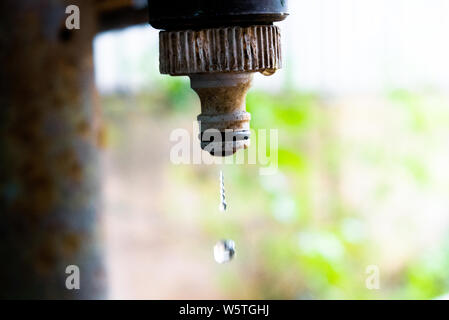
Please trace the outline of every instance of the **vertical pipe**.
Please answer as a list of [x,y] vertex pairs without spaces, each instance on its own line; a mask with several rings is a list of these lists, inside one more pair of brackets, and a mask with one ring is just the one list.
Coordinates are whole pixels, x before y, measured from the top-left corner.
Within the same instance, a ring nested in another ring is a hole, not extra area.
[[[95,90],[93,76],[92,42],[96,29],[94,1],[82,0],[69,1],[45,0],[2,0],[0,6],[0,298],[79,299],[104,298],[103,270],[98,239],[98,168],[97,163],[98,109],[94,107]],[[81,22],[79,30],[67,30],[65,26],[66,15],[65,10],[69,4],[79,5]],[[70,290],[66,289],[66,269],[67,265],[77,265],[80,271],[80,290]]]

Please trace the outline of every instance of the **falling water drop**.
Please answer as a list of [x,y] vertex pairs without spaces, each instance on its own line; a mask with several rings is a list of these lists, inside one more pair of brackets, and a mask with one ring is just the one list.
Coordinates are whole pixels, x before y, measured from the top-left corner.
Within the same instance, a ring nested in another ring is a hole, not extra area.
[[216,262],[221,264],[224,263],[228,262],[233,259],[233,258],[235,254],[235,244],[233,240],[221,240],[215,244],[214,249],[214,257]]
[[[235,254],[235,244],[233,240],[221,240],[215,244],[214,249],[214,257],[216,262],[221,264],[228,262],[232,260]],[[223,170],[220,170],[220,205],[219,207],[220,211],[226,211],[227,207],[225,196],[224,179]]]
[[224,181],[224,177],[223,172],[224,171],[220,170],[220,203],[219,210],[224,212],[227,208],[227,205],[225,197]]

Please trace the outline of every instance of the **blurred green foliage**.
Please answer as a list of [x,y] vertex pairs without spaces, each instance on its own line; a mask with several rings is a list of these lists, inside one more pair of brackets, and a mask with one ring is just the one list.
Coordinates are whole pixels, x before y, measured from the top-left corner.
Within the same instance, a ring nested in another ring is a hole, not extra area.
[[[222,270],[217,280],[228,297],[280,299],[366,299],[389,298],[421,299],[434,298],[445,293],[449,288],[449,277],[445,274],[449,268],[449,241],[438,246],[433,251],[420,251],[392,267],[380,265],[381,290],[368,290],[365,283],[367,266],[381,261],[383,248],[371,237],[370,226],[360,208],[349,204],[342,195],[341,184],[345,178],[342,167],[346,154],[354,155],[370,168],[376,168],[387,175],[392,170],[406,170],[417,185],[432,188],[432,179],[428,161],[418,152],[387,149],[388,140],[378,144],[367,141],[356,144],[344,143],[336,128],[335,120],[339,110],[324,102],[318,95],[290,90],[274,93],[253,90],[247,96],[247,109],[252,115],[251,125],[255,129],[279,129],[278,172],[275,176],[260,176],[257,167],[249,165],[224,167],[230,212],[224,217],[211,214],[217,206],[217,195],[215,170],[204,176],[196,166],[173,168],[173,183],[185,184],[202,196],[201,226],[211,240],[225,236],[234,239],[237,245],[237,258],[229,267]],[[122,117],[133,110],[142,115],[163,120],[178,114],[188,114],[193,117],[199,111],[199,101],[191,90],[187,79],[165,77],[146,91],[136,95],[104,97],[106,121],[113,140],[118,139]],[[406,131],[409,138],[416,136],[426,139],[427,135],[448,123],[448,112],[440,110],[442,104],[402,90],[390,92],[385,99],[391,103],[392,112],[399,115],[397,126]],[[375,202],[382,203],[395,189],[386,179],[380,179],[372,196]]]

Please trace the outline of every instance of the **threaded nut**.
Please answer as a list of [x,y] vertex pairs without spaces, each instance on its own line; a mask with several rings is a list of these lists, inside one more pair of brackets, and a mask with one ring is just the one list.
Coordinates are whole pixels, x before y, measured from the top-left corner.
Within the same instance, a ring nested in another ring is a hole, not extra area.
[[265,74],[271,74],[282,66],[280,35],[280,29],[276,26],[267,25],[245,27],[232,27],[197,30],[173,31],[160,31],[160,70],[161,74],[180,75],[185,75],[199,73],[250,72],[261,72]]

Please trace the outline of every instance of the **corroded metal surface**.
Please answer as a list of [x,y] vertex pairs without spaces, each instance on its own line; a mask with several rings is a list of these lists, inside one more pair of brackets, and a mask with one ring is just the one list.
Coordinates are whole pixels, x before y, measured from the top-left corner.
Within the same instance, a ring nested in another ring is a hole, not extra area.
[[[96,29],[96,15],[92,1],[85,0],[69,1],[56,1],[52,0],[30,1],[5,0],[0,5],[0,237],[0,298],[58,298],[62,299],[99,298],[104,297],[104,280],[98,235],[98,167],[97,163],[98,111],[94,103],[95,94],[93,77],[92,42]],[[79,5],[81,13],[81,30],[65,30],[65,7],[70,4]],[[67,290],[65,284],[67,275],[65,271],[68,265],[77,265],[80,269],[80,290]]]
[[[189,75],[191,79],[191,86],[197,93],[201,101],[201,114],[199,115],[201,148],[217,156],[226,156],[231,155],[240,149],[248,148],[250,141],[250,114],[246,112],[245,97],[251,85],[252,74],[257,71],[267,75],[271,75],[282,66],[280,31],[278,27],[271,25],[256,25],[247,27],[240,27],[236,26],[198,30],[166,31],[160,32],[160,70],[161,74],[180,75]],[[220,133],[214,135],[213,131]]]
[[269,74],[282,67],[282,61],[280,35],[278,26],[267,25],[245,27],[233,27],[197,30],[173,31],[160,31],[160,70],[161,74],[184,75],[196,73],[248,72],[261,72]]
[[[249,123],[251,118],[250,114],[246,110],[246,95],[251,85],[253,73],[210,73],[208,74],[196,74],[190,75],[192,88],[199,96],[201,103],[201,113],[198,117],[201,135],[201,147],[214,155],[221,156],[227,156],[236,152],[237,150],[247,148],[250,142],[250,127]],[[223,134],[220,137],[221,141],[217,141],[218,137],[214,137],[214,133],[211,129]],[[209,149],[214,147],[214,151]]]

